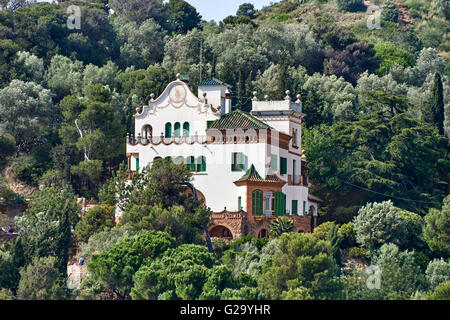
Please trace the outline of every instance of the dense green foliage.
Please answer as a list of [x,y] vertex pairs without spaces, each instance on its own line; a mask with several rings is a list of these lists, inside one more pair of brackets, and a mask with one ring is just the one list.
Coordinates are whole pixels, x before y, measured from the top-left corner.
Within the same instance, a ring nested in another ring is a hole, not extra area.
[[[313,1],[301,0],[277,2],[257,11],[252,3],[242,3],[235,14],[217,22],[203,20],[195,7],[182,0],[112,0],[41,2],[0,0],[0,170],[0,211],[22,204],[26,213],[14,220],[2,214],[2,227],[13,223],[18,240],[0,245],[0,299],[97,299],[106,297],[117,299],[449,299],[449,159],[450,120],[449,6],[446,0],[409,0],[404,3],[381,1],[381,29],[368,29],[366,8],[362,0]],[[194,93],[197,82],[213,75],[233,86],[233,109],[250,110],[254,90],[258,98],[283,99],[289,89],[293,98],[300,93],[304,115],[302,140],[308,161],[307,174],[313,186],[310,191],[324,200],[319,209],[319,226],[310,234],[295,234],[290,218],[273,220],[269,241],[248,236],[230,243],[214,241],[214,254],[206,249],[204,235],[211,211],[192,197],[187,187],[192,177],[186,167],[162,160],[134,175],[130,185],[125,184],[125,132],[134,132],[134,115],[154,94],[158,96],[178,72],[188,77]],[[80,290],[65,290],[68,260],[83,257],[89,274],[83,278]],[[82,28],[68,29],[68,5],[80,6]],[[25,205],[13,179],[36,191]],[[100,202],[81,217],[77,197]],[[372,268],[379,267],[380,289],[369,288]],[[121,223],[115,225],[114,205],[122,212]]]
[[101,231],[105,228],[111,228],[115,226],[115,208],[111,206],[97,206],[88,211],[81,220],[76,226],[74,234],[79,241],[83,242],[87,242],[91,236],[99,231]]

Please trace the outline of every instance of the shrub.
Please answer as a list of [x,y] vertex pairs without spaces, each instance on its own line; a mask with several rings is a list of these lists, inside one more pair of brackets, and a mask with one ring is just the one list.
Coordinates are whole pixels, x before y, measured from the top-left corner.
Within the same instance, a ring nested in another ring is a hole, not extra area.
[[415,263],[419,266],[422,272],[424,272],[426,269],[430,261],[429,257],[424,253],[420,251],[414,251],[413,254],[414,259]]
[[427,281],[429,285],[431,290],[434,290],[437,286],[446,281],[450,281],[450,262],[447,262],[442,259],[437,259],[430,261],[427,268],[425,272]]
[[450,300],[450,281],[446,281],[438,285],[434,291],[427,295],[427,299],[432,300]]
[[400,210],[393,205],[391,200],[380,203],[369,203],[358,211],[358,216],[353,220],[357,242],[368,249],[375,249],[386,243],[390,242],[402,246],[408,242],[408,232],[405,220],[401,219],[399,212]]
[[28,156],[23,156],[10,160],[11,169],[16,177],[21,181],[31,185],[37,185],[37,179],[43,171],[37,168],[37,164],[35,160],[31,155],[26,155]]
[[346,249],[346,254],[347,258],[361,259],[362,260],[366,261],[369,259],[369,255],[368,251],[364,248],[360,247],[352,247],[347,250]]
[[354,246],[356,243],[356,233],[354,229],[354,226],[352,222],[351,222],[344,224],[339,228],[338,232],[338,236],[340,240],[342,249],[343,248],[348,248]]
[[388,21],[395,22],[397,22],[398,18],[398,12],[396,4],[393,2],[388,0],[384,2],[381,8],[381,19]]
[[91,209],[83,216],[81,220],[76,226],[75,231],[75,235],[78,240],[82,242],[87,242],[91,236],[95,233],[99,231],[103,231],[105,227],[111,228],[115,226],[115,216],[114,207],[102,205],[103,206],[97,206]]
[[338,9],[341,11],[344,11],[355,12],[364,10],[365,7],[362,0],[337,0]]
[[277,20],[279,22],[287,21],[288,20],[292,19],[292,16],[288,14],[276,14],[271,18]]
[[316,227],[313,232],[317,237],[318,238],[322,240],[327,240],[328,238],[329,233],[334,224],[334,222],[328,221],[326,222],[325,222]]

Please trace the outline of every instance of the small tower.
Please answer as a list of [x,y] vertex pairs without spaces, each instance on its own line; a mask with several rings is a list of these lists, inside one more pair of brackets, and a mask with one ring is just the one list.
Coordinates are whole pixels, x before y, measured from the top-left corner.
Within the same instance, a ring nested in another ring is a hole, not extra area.
[[197,83],[198,87],[198,97],[203,99],[205,93],[207,94],[208,100],[208,104],[217,109],[222,110],[222,113],[227,113],[231,111],[231,107],[227,112],[227,107],[226,103],[227,97],[227,90],[231,99],[231,94],[230,94],[232,86],[219,80],[214,77],[201,82]]

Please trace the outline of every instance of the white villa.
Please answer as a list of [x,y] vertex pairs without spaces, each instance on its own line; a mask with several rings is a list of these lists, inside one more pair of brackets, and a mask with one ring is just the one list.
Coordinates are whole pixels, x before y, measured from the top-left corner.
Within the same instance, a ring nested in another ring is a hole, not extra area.
[[176,163],[185,163],[193,173],[193,183],[199,196],[213,212],[210,230],[211,237],[234,239],[250,234],[260,237],[267,237],[271,221],[281,216],[290,216],[299,232],[310,232],[316,222],[319,199],[308,193],[309,182],[306,173],[306,158],[301,148],[302,112],[302,103],[298,94],[296,102],[292,101],[288,90],[283,101],[272,101],[266,96],[264,101],[259,101],[254,93],[251,112],[247,113],[240,110],[232,111],[231,86],[215,78],[198,83],[198,95],[193,94],[187,83],[178,79],[169,84],[158,99],[152,93],[150,103],[135,113],[135,132],[127,137],[127,147],[128,169],[130,175],[160,158],[167,158]]

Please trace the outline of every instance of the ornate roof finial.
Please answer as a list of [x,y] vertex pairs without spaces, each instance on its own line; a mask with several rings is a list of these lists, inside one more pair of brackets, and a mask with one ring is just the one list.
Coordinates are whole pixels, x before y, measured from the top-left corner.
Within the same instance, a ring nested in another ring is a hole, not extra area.
[[298,93],[296,97],[297,97],[296,103],[299,104],[301,103],[301,95],[299,94]]
[[150,96],[151,97],[150,101],[154,101],[155,100],[154,97],[155,99],[155,94],[153,93],[151,93]]
[[140,114],[140,109],[138,106],[136,109],[136,114]]
[[253,96],[252,100],[254,101],[258,101],[257,95],[257,91],[255,91],[253,92]]
[[207,104],[207,97],[206,99],[207,94],[205,91],[203,94],[204,99],[204,103]]
[[265,101],[269,101],[269,95],[266,94],[264,97]]
[[178,73],[176,75],[177,80],[180,80],[181,75],[182,74]]
[[284,99],[287,100],[291,100],[290,94],[290,90],[286,90],[285,94],[286,92],[286,95]]

